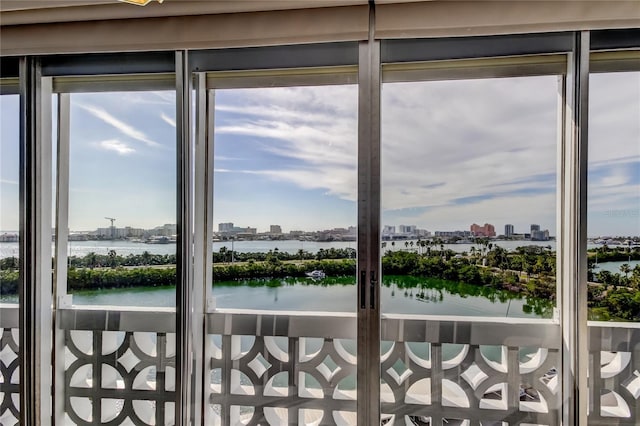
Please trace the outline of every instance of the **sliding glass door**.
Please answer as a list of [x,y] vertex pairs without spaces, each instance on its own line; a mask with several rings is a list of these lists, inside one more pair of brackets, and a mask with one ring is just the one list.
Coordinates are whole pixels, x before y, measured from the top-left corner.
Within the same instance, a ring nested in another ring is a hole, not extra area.
[[589,387],[589,425],[596,425],[608,423],[625,424],[637,424],[640,415],[638,411],[638,356],[636,348],[640,337],[640,122],[640,70],[637,60],[630,68],[622,58],[638,56],[637,52],[618,53],[604,52],[594,54],[591,63],[589,110],[590,130],[588,174],[589,194],[587,215],[588,219],[587,282],[588,289]]
[[254,79],[237,80],[233,87],[225,87],[224,79],[214,73],[209,75],[208,96],[212,106],[206,118],[213,124],[213,186],[211,259],[213,265],[212,282],[206,282],[210,296],[207,317],[206,364],[210,369],[210,385],[205,393],[210,424],[330,424],[353,425],[356,420],[356,216],[357,87],[353,85],[311,85],[283,85],[284,80],[264,81],[265,87],[253,87]]
[[67,424],[157,424],[175,424],[176,342],[175,332],[176,280],[176,98],[171,75],[165,77],[166,84],[153,91],[112,89],[106,92],[100,78],[93,82],[91,91],[69,79],[55,85],[66,91],[57,94],[57,233],[55,241],[56,317],[57,326],[55,344],[56,415]]
[[520,61],[520,71],[505,76],[488,60],[470,60],[446,64],[390,65],[383,69],[382,104],[382,182],[381,379],[382,422],[395,425],[498,424],[517,422],[552,425],[560,422],[561,394],[559,378],[562,345],[558,312],[556,279],[558,126],[559,120],[558,97],[562,92],[562,76],[539,74]]

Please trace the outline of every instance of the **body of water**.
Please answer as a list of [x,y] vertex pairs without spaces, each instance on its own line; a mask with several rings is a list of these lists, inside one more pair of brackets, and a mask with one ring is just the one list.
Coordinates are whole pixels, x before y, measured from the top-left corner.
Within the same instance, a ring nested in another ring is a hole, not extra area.
[[640,261],[636,260],[629,261],[615,261],[600,263],[597,264],[593,269],[594,272],[598,272],[606,270],[612,273],[621,273],[620,268],[623,264],[629,264],[632,270],[635,266],[640,265]]
[[[549,317],[551,313],[550,305],[544,301],[522,299],[505,291],[440,280],[402,276],[386,276],[381,289],[381,304],[383,313],[503,317]],[[318,281],[303,278],[293,279],[252,280],[216,283],[213,292],[217,308],[248,309],[282,311],[304,311],[355,312],[357,291],[354,277],[328,278]],[[78,305],[101,305],[175,307],[175,287],[148,288],[114,289],[78,292],[73,295],[73,304]],[[4,302],[16,302],[16,296],[5,298]]]
[[[321,249],[338,248],[356,248],[356,242],[324,242],[289,240],[277,241],[257,241],[250,241],[218,242],[213,242],[213,250],[217,253],[223,246],[229,250],[233,249],[237,252],[267,252],[276,248],[281,252],[296,253],[301,249],[313,253]],[[176,253],[176,244],[147,244],[139,242],[133,242],[126,240],[116,240],[114,241],[82,241],[69,243],[68,255],[82,257],[92,252],[105,255],[111,250],[115,250],[118,255],[141,254],[146,251],[152,254],[159,254],[163,255]],[[18,243],[0,243],[0,258],[18,255]]]
[[[290,240],[270,241],[254,240],[256,241],[213,242],[213,251],[219,251],[222,247],[239,252],[267,252],[276,248],[281,252],[297,253],[300,249],[313,253],[321,249],[338,248],[356,248],[356,241],[344,242],[323,242]],[[176,254],[176,244],[148,244],[137,242],[114,240],[116,241],[73,241],[69,243],[68,256],[84,256],[89,253],[106,254],[111,250],[115,250],[118,255],[141,254],[146,251],[153,254]],[[551,251],[556,249],[555,241],[496,241],[492,243],[511,251],[522,246],[533,245],[545,247],[551,247]],[[0,243],[0,258],[18,255],[18,242],[14,243]],[[473,244],[444,244],[445,248],[461,253],[470,251],[472,247],[480,247]],[[390,242],[386,242],[386,247],[382,250],[416,250],[416,248],[406,247],[405,241],[396,241],[395,246]],[[600,246],[590,244],[587,248],[594,248]]]

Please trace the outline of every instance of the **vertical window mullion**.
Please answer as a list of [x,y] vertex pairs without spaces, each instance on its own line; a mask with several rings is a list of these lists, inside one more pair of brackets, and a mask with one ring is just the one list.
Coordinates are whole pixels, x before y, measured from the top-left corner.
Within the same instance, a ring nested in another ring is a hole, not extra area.
[[561,238],[559,263],[562,289],[561,299],[563,340],[563,424],[586,425],[588,406],[587,371],[588,367],[587,322],[587,252],[587,229],[586,225],[587,209],[587,150],[589,51],[589,31],[576,33],[567,76],[565,102],[565,135],[563,147],[563,166]]
[[577,153],[575,174],[577,182],[576,204],[577,255],[576,259],[577,291],[576,334],[578,338],[576,343],[577,383],[578,395],[576,399],[577,423],[581,425],[587,425],[588,407],[588,349],[587,302],[588,298],[587,281],[587,218],[588,154],[588,114],[590,35],[590,31],[582,31],[576,35],[577,54],[575,58],[579,63],[576,84],[576,137]]
[[210,393],[205,378],[209,377],[210,367],[204,360],[210,359],[210,349],[206,339],[206,323],[207,301],[211,295],[212,255],[212,247],[213,231],[211,207],[213,166],[212,161],[212,146],[209,142],[208,121],[208,113],[209,94],[206,88],[206,73],[195,73],[195,156],[194,160],[195,170],[195,196],[194,227],[195,231],[194,248],[194,310],[193,321],[194,343],[194,402],[196,406],[194,424],[210,424],[208,417],[209,410],[205,410]]
[[24,57],[20,63],[20,249],[19,321],[20,325],[20,424],[50,424],[51,390],[51,289],[51,198],[51,98],[52,86],[50,78],[42,78],[40,63],[35,58]]
[[358,309],[357,366],[357,412],[358,424],[378,424],[380,420],[380,282],[380,240],[381,190],[380,169],[381,165],[380,112],[381,69],[380,54],[380,41],[373,39],[374,11],[370,12],[370,36],[368,41],[360,43],[359,63],[358,140],[358,208],[357,269],[358,291],[357,303]]
[[[67,265],[69,225],[68,227],[69,197],[70,124],[70,94],[61,92],[58,96],[57,133],[56,197],[55,227],[56,231],[55,240],[55,259],[53,300],[54,312],[54,325],[59,321],[59,309],[71,308],[71,296],[67,294]],[[65,403],[65,351],[65,332],[56,326],[53,331],[54,341],[53,362],[54,370],[53,385],[55,390],[53,400],[54,408],[53,412],[54,422],[60,424],[64,421]]]
[[176,85],[177,186],[177,201],[176,306],[176,402],[175,410],[177,425],[190,425],[195,407],[193,404],[193,376],[194,340],[192,322],[194,304],[193,249],[193,141],[191,137],[191,76],[189,72],[187,51],[177,51],[175,67]]

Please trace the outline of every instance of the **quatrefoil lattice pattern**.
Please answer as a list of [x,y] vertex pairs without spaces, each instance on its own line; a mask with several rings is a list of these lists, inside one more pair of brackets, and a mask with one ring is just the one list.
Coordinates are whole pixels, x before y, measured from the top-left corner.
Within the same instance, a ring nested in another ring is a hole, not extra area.
[[640,328],[637,323],[626,323],[611,327],[606,323],[591,323],[589,329],[589,388],[597,390],[589,392],[589,423],[597,424],[637,425],[640,412]]
[[356,369],[355,341],[327,338],[271,336],[228,335],[209,335],[213,349],[210,364],[212,370],[209,399],[213,424],[228,425],[242,424],[251,425],[332,424],[355,425],[356,399],[355,381]]
[[[406,319],[387,316],[382,320],[381,368],[382,376],[381,391],[383,424],[390,425],[481,424],[514,424],[551,425],[558,424],[560,414],[559,351],[559,325],[548,322],[529,324],[493,323],[489,321],[440,321],[436,319]],[[327,318],[301,315],[282,316],[255,313],[210,313],[210,413],[214,424],[279,425],[303,424],[316,425],[354,425],[356,420],[356,374],[355,317],[342,319],[339,327],[328,325]]]
[[560,326],[550,321],[513,322],[496,319],[453,320],[435,317],[388,315],[382,322],[381,367],[381,396],[383,419],[390,425],[512,425],[519,424],[552,426],[559,423],[561,402],[559,370],[560,364]]
[[291,313],[287,315],[265,312],[218,311],[208,315],[210,381],[208,391],[210,424],[217,425],[345,425],[356,425],[356,362],[357,356],[355,316],[346,314],[326,314],[310,315]]
[[[19,350],[19,332],[18,328],[0,328],[1,335],[0,336],[0,425],[12,426],[18,424],[19,420]],[[0,312],[0,319],[2,316],[2,312]]]
[[175,408],[175,334],[160,332],[136,332],[89,330],[65,330],[66,355],[65,360],[65,406],[66,424],[85,425],[173,425]]
[[[544,321],[440,320],[434,317],[385,315],[381,323],[381,389],[383,425],[557,425],[560,417],[559,325]],[[354,425],[356,416],[356,369],[355,316],[336,314],[321,315],[218,312],[207,314],[207,378],[208,424],[231,425]],[[175,335],[172,328],[158,323],[168,315],[167,323],[175,324],[175,314],[142,311],[131,314],[142,321],[112,321],[117,312],[84,311],[80,328],[63,321],[65,382],[64,396],[65,424],[88,425],[175,425]],[[636,425],[640,400],[640,328],[633,324],[594,323],[589,323],[589,424]],[[19,337],[17,323],[3,306],[0,327],[0,425],[19,424]],[[80,313],[70,310],[68,314],[80,318]]]
[[518,424],[553,425],[558,423],[560,397],[556,367],[560,360],[556,348],[525,348],[502,346],[486,346],[470,344],[450,344],[415,342],[389,342],[390,349],[383,354],[381,399],[383,413],[397,424],[408,425],[465,423],[478,424],[492,424],[497,421]]

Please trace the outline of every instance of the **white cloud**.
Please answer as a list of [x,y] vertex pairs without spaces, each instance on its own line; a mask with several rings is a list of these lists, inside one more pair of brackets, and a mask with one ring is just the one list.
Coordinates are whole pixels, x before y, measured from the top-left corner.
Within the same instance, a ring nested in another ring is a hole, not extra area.
[[[429,206],[448,206],[456,199],[492,192],[511,192],[523,189],[546,189],[527,180],[530,176],[555,173],[556,78],[550,78],[526,82],[504,79],[500,80],[445,83],[418,83],[384,86],[383,91],[383,173],[384,207],[398,209]],[[234,120],[220,119],[215,131],[219,135],[239,135],[271,139],[264,142],[262,150],[297,161],[289,169],[263,170],[258,172],[274,180],[291,182],[304,189],[323,189],[344,199],[355,201],[357,196],[356,175],[357,143],[357,93],[354,87],[322,87],[316,88],[261,89],[237,91],[234,104],[218,102],[217,111],[238,114]]]
[[241,160],[241,158],[237,157],[222,156],[216,155],[214,158],[215,161],[230,161]]
[[14,180],[6,179],[0,179],[0,184],[13,185],[19,185],[19,182]]
[[304,189],[310,190],[315,189],[323,189],[327,190],[326,194],[337,196],[342,199],[354,201],[353,189],[356,183],[356,177],[354,171],[348,168],[331,167],[322,171],[312,168],[308,169],[272,170],[263,170],[259,171],[249,170],[234,171],[226,169],[215,169],[216,172],[229,173],[235,172],[240,173],[264,176],[268,177],[275,181],[288,182],[292,183]]
[[494,224],[497,233],[501,233],[505,223],[515,224],[516,232],[526,232],[531,223],[538,223],[545,229],[549,229],[554,234],[556,227],[556,211],[555,194],[542,194],[528,197],[524,195],[480,200],[470,205],[448,205],[434,208],[408,219],[412,219],[417,223],[425,224],[430,231],[454,230],[468,230],[470,225],[474,222],[480,224],[489,223]]
[[[430,229],[467,229],[470,221],[494,223],[498,229],[505,223],[539,223],[553,231],[555,227],[558,110],[557,105],[558,79],[554,76],[384,84],[382,90],[382,164],[383,210],[395,211],[394,218],[406,214],[407,222]],[[247,154],[244,159],[260,164],[253,170],[236,170],[227,166],[225,172],[253,173],[280,182],[288,182],[304,189],[320,189],[346,200],[356,201],[357,117],[357,92],[354,86],[248,89],[217,92],[216,111],[216,147],[234,145],[233,155]],[[595,129],[590,135],[590,167],[620,165],[619,170],[590,183],[590,196],[600,205],[630,199],[637,203],[638,195],[626,165],[640,158],[640,76],[636,73],[608,79],[592,101],[597,118],[591,120]],[[260,163],[258,150],[288,159],[281,164]]]
[[161,119],[171,126],[175,128],[176,126],[176,122],[174,119],[163,113],[161,113]]
[[[287,159],[287,166],[274,169],[272,164],[265,164],[263,169],[235,171],[264,176],[274,181],[291,183],[303,189],[319,189],[345,200],[355,201],[357,193],[356,181],[357,133],[357,88],[353,86],[313,87],[265,89],[245,89],[217,95],[217,112],[234,113],[233,119],[221,114],[216,116],[216,146],[239,143],[235,135],[250,136],[252,141],[260,141],[258,150]],[[241,149],[230,158],[251,160],[256,155],[255,151]],[[216,160],[229,158],[216,155]],[[240,153],[246,153],[246,158],[240,158]]]
[[135,149],[132,148],[126,144],[122,142],[115,139],[110,139],[112,140],[107,140],[99,142],[98,145],[101,149],[113,151],[120,155],[128,155],[134,153]]
[[589,114],[589,163],[593,164],[598,162],[621,161],[633,158],[637,161],[640,157],[640,72],[626,72],[622,73],[602,73],[590,75]]
[[119,100],[124,103],[130,104],[149,105],[175,105],[175,92],[171,91],[166,91],[164,92],[161,91],[157,92],[122,92],[118,94]]
[[143,132],[118,119],[102,108],[85,104],[75,103],[80,107],[99,119],[112,126],[128,137],[142,142],[150,146],[156,147],[160,146],[158,143],[148,138],[148,136]]

